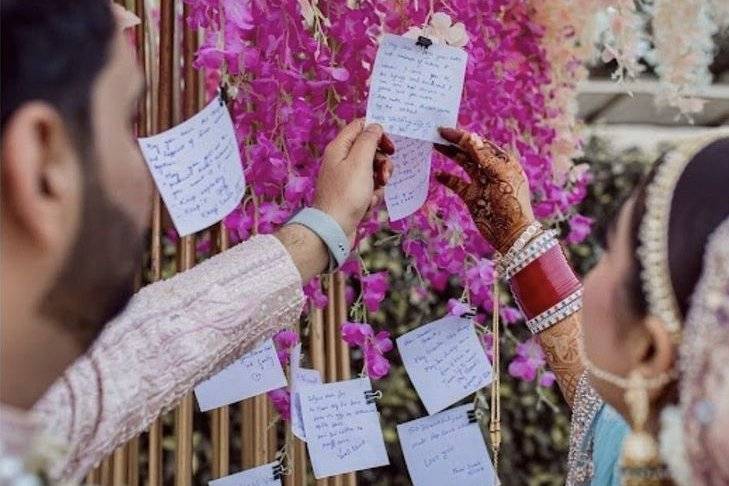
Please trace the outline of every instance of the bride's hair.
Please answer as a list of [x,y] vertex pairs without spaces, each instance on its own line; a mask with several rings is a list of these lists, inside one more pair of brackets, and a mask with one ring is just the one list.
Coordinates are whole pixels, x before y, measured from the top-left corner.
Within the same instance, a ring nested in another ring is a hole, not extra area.
[[[670,277],[682,318],[686,317],[693,292],[701,274],[704,251],[709,237],[724,219],[729,218],[729,138],[722,138],[706,146],[693,157],[681,175],[673,193],[670,212],[668,252]],[[642,318],[647,314],[648,308],[641,280],[642,265],[636,251],[639,246],[639,230],[646,210],[646,190],[663,160],[659,160],[637,189],[630,225],[630,233],[633,263],[627,279],[628,303],[633,314]]]

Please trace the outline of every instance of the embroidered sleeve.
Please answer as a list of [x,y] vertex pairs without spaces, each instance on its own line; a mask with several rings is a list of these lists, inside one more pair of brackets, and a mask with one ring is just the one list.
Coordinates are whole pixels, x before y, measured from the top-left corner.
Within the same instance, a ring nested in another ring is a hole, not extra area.
[[257,344],[298,319],[304,300],[299,272],[283,246],[274,236],[258,236],[168,280],[145,287],[133,298],[125,312],[110,323],[88,353],[77,361],[51,389],[36,407],[48,432],[66,440],[69,446],[68,455],[50,470],[53,477],[76,480],[117,447],[145,429],[161,414],[173,408],[179,400],[199,382],[223,368]]
[[570,447],[568,457],[568,471],[566,485],[573,486],[588,484],[593,474],[592,447],[592,441],[590,435],[595,418],[601,409],[604,403],[589,382],[588,375],[585,371],[578,379],[575,391],[572,413],[570,440]]

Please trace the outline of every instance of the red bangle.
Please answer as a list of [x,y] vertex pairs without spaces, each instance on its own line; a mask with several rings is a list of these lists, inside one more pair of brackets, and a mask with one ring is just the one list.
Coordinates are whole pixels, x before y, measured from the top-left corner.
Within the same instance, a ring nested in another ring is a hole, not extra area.
[[532,319],[551,308],[581,288],[581,285],[568,263],[559,245],[555,245],[542,255],[516,274],[511,281],[512,292],[527,320]]

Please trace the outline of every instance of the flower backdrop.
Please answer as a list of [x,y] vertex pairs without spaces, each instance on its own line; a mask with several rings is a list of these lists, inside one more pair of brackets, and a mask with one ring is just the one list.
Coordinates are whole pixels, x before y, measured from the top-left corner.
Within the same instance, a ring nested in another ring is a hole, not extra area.
[[[576,213],[575,208],[585,196],[590,174],[570,161],[580,153],[579,123],[575,117],[576,85],[587,76],[586,62],[599,51],[603,60],[617,62],[616,79],[631,78],[643,69],[642,57],[654,61],[663,80],[666,100],[688,113],[701,108],[694,92],[709,82],[710,37],[728,16],[720,1],[654,1],[650,10],[630,0],[456,0],[430,1],[364,0],[358,1],[324,0],[185,0],[190,6],[189,26],[204,29],[205,39],[196,56],[196,66],[204,70],[210,95],[222,84],[231,99],[230,105],[249,187],[241,206],[224,220],[234,242],[244,240],[257,233],[271,233],[313,199],[315,179],[323,149],[345,123],[364,114],[371,67],[376,54],[378,36],[385,32],[413,36],[424,34],[439,42],[465,48],[469,55],[459,124],[519,153],[534,196],[535,213],[544,222],[563,225],[568,243],[580,243],[590,232],[591,219]],[[390,224],[382,210],[373,212],[359,227],[359,243],[383,229],[389,230],[419,278],[414,293],[437,292],[454,285],[464,290],[459,303],[475,309],[480,322],[491,312],[494,277],[493,250],[479,234],[459,199],[432,179],[426,205],[409,218]],[[392,347],[389,336],[371,328],[366,322],[386,298],[390,282],[386,271],[371,272],[356,254],[343,270],[350,278],[347,292],[352,314],[343,334],[349,344],[360,348],[365,360],[363,371],[373,378],[384,376],[389,368],[386,356]],[[534,342],[510,342],[515,356],[507,369],[514,377],[550,386],[554,377],[544,369],[544,357]],[[328,302],[317,280],[304,287],[311,306],[323,308]],[[452,162],[434,153],[432,172],[461,172]],[[520,320],[519,311],[504,301],[500,315],[507,324]],[[276,341],[283,360],[295,336],[285,336]],[[271,396],[284,416],[289,406],[284,392]],[[644,27],[653,14],[654,37],[650,39]],[[675,45],[686,46],[687,56],[676,55]],[[678,3],[683,15],[666,15]],[[674,25],[676,17],[691,24],[691,28]],[[490,335],[482,336],[487,349]]]

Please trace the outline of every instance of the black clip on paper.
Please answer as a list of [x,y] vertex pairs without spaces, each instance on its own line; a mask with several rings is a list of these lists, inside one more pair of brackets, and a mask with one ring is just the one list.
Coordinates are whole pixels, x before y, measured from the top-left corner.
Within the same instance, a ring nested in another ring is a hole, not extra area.
[[467,412],[468,422],[471,423],[477,423],[478,421],[476,410],[470,410]]
[[364,393],[365,399],[368,404],[373,404],[377,400],[378,400],[383,397],[382,396],[382,392],[380,390],[374,391],[368,390],[370,391],[364,391]]
[[418,36],[418,38],[415,44],[420,47],[421,47],[425,50],[426,50],[433,44],[432,40],[426,37],[422,36]]
[[273,466],[273,479],[276,480],[281,479],[283,475],[283,464],[280,462]]
[[465,318],[472,319],[476,317],[476,313],[475,310],[470,310],[462,314],[462,317]]
[[227,105],[229,100],[228,97],[227,92],[223,84],[222,86],[222,83],[219,87],[219,101],[221,106],[225,106]]

